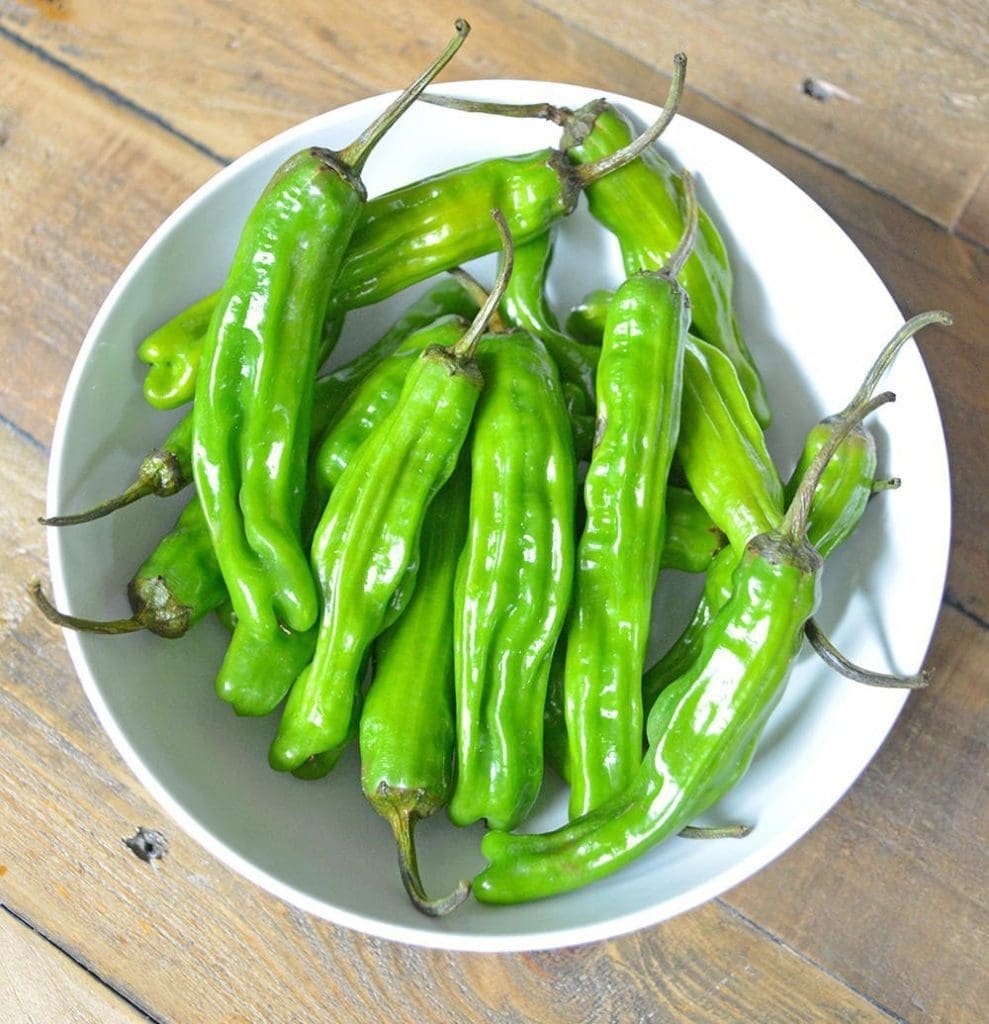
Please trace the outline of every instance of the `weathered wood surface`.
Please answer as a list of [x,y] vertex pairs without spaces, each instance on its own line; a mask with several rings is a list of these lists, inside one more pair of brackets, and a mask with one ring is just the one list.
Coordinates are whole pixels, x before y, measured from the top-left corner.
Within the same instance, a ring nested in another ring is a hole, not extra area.
[[[986,1002],[986,660],[989,653],[989,545],[982,525],[987,504],[986,296],[987,250],[946,232],[929,217],[983,239],[986,219],[949,174],[950,194],[935,194],[936,163],[909,164],[898,149],[877,160],[891,127],[862,143],[842,120],[853,103],[784,95],[791,73],[824,77],[860,97],[871,112],[901,109],[900,80],[866,75],[852,90],[823,56],[841,49],[812,4],[780,3],[755,28],[751,5],[721,5],[708,43],[675,11],[664,30],[635,30],[668,5],[617,4],[606,23],[581,6],[494,3],[477,10],[450,5],[382,5],[378,27],[312,3],[24,3],[0,0],[0,413],[0,515],[5,557],[0,564],[0,903],[20,919],[1,918],[0,1019],[21,1023],[42,1010],[106,999],[92,1019],[234,1022],[323,1020],[739,1021],[974,1021],[983,1019]],[[935,688],[913,698],[878,757],[832,815],[778,862],[725,897],[670,923],[612,942],[529,956],[476,956],[429,952],[372,940],[310,919],[246,884],[185,837],[139,787],[98,726],[76,681],[60,638],[30,607],[22,583],[45,570],[42,532],[33,521],[42,508],[47,446],[64,381],[88,322],[122,267],[162,218],[227,159],[303,117],[399,83],[417,69],[457,12],[470,17],[476,34],[451,77],[537,77],[581,82],[641,96],[662,95],[668,51],[687,45],[694,73],[685,111],[768,159],[818,200],[862,247],[906,313],[941,305],[956,314],[956,327],[919,339],[943,409],[953,468],[955,531],[948,593],[931,656],[939,671]],[[984,97],[976,43],[984,15],[981,5],[952,4],[950,33],[931,32],[942,6],[848,5],[849,14],[915,40],[926,30],[930,52],[952,47],[958,77],[936,87]],[[150,866],[136,859],[121,841],[140,825],[161,828],[171,841],[168,856]],[[742,56],[754,50],[775,55],[768,93]],[[927,210],[904,183],[941,205]],[[19,1003],[3,999],[10,988],[27,993]],[[977,174],[964,187],[981,195]]]
[[[667,75],[671,54],[681,48],[692,57],[691,88],[719,105],[948,227],[959,226],[986,243],[987,195],[978,187],[989,167],[989,8],[975,0],[917,6],[900,0],[829,4],[705,0],[687,5],[623,0],[603,6],[567,0],[550,5],[512,0],[470,6],[450,0],[421,6],[385,5],[378,24],[310,0],[285,5],[206,3],[133,4],[118,0],[66,0],[62,4],[1,1],[0,12],[10,30],[159,117],[171,128],[230,158],[283,125],[328,109],[354,96],[394,88],[421,67],[433,40],[455,16],[465,13],[491,46],[476,47],[457,62],[456,77],[529,77],[612,87],[617,80],[642,81],[626,70],[629,55],[654,72]],[[181,40],[182,49],[148,45],[147,40]]]

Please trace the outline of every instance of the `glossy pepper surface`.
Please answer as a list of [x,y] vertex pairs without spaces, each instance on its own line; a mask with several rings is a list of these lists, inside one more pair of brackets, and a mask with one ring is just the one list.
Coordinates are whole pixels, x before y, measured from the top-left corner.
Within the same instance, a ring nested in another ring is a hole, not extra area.
[[557,368],[543,343],[525,331],[490,336],[479,345],[478,361],[485,383],[470,436],[470,526],[457,574],[455,598],[455,640],[457,716],[457,783],[448,814],[458,826],[485,819],[492,827],[513,828],[529,812],[539,792],[543,771],[543,712],[550,661],[563,625],[572,589],[574,554],[573,524],[576,468],[572,439]]
[[[661,694],[649,715],[647,733],[649,748],[632,780],[604,804],[551,833],[526,836],[494,831],[483,837],[482,851],[490,863],[474,881],[474,892],[482,902],[514,903],[566,892],[608,875],[688,824],[733,787],[748,767],[763,729],[781,697],[793,660],[802,643],[804,626],[818,604],[821,558],[805,538],[806,517],[816,476],[842,436],[839,430],[820,455],[778,529],[752,539],[735,574],[731,597],[712,622],[695,665]],[[856,420],[893,396],[887,393],[855,411]]]
[[[364,442],[332,490],[312,544],[312,563],[322,591],[323,608],[314,660],[293,685],[268,756],[271,766],[282,771],[296,768],[308,758],[334,749],[344,741],[359,691],[360,670],[372,641],[386,626],[391,601],[415,555],[422,521],[430,503],[452,472],[467,435],[483,382],[474,357],[476,344],[498,302],[512,263],[507,261],[498,287],[462,338],[452,348],[428,347],[410,367],[396,406]],[[502,218],[498,222],[508,238]]]
[[[661,154],[652,148],[614,174],[591,185],[586,192],[591,214],[616,236],[620,244],[626,273],[662,267],[683,234],[683,180]],[[739,328],[732,301],[732,272],[725,245],[709,216],[700,209],[698,235],[694,249],[682,272],[682,281],[691,299],[693,331],[726,353],[734,365],[758,421],[765,426],[772,417],[762,381]],[[608,103],[596,103],[590,111],[591,130],[579,134],[572,145],[562,145],[570,157],[579,162],[592,161],[627,144],[632,135],[630,125],[618,111]]]
[[[719,502],[716,512],[723,522],[736,521],[736,528],[728,532],[736,537],[735,545],[718,553],[708,571],[703,592],[688,625],[666,653],[643,676],[643,690],[646,706],[688,667],[699,650],[707,627],[730,595],[732,574],[741,556],[737,543],[753,528],[763,531],[773,529],[783,515],[776,512],[777,481],[775,471],[770,472],[764,439],[760,444],[758,428],[752,426],[748,437],[756,457],[740,483],[726,485],[728,502]],[[808,540],[825,559],[852,534],[877,486],[875,441],[870,432],[860,423],[849,427],[821,475],[813,494],[807,528]],[[914,316],[889,340],[866,375],[856,396],[841,413],[827,417],[809,431],[797,466],[786,487],[786,503],[790,504],[802,478],[818,453],[854,407],[866,401],[905,343],[921,328],[932,323],[950,323],[950,317],[940,310]],[[741,446],[742,432],[722,429],[715,434],[698,436],[698,449],[705,449],[721,463],[732,457],[728,450],[721,454],[716,447],[717,438]],[[704,465],[698,465],[694,472],[701,473]]]
[[642,730],[641,679],[664,538],[667,482],[680,427],[684,349],[690,318],[690,302],[677,276],[694,243],[697,210],[689,187],[687,225],[681,242],[662,271],[637,271],[619,287],[608,315],[596,376],[598,430],[583,488],[586,521],[579,541],[573,603],[567,632],[564,691],[572,817],[588,812],[625,786],[640,763]]
[[134,614],[128,618],[103,622],[65,614],[55,609],[36,584],[31,590],[42,612],[55,624],[80,631],[115,635],[147,630],[165,638],[174,639],[182,636],[197,622],[224,602],[227,596],[222,578],[217,570],[210,537],[198,502],[193,500],[185,506],[172,529],[165,535],[133,576],[128,586],[128,596]]
[[448,913],[470,893],[466,883],[441,898],[429,898],[420,876],[414,840],[415,824],[448,804],[453,791],[455,774],[454,611],[454,579],[468,524],[469,475],[464,457],[433,501],[423,522],[417,585],[402,614],[374,643],[373,674],[360,716],[359,736],[362,790],[373,807],[389,823],[397,844],[401,879],[414,906],[431,917]]
[[301,519],[319,346],[331,291],[367,194],[359,175],[375,144],[456,51],[469,31],[465,22],[457,22],[457,34],[440,58],[341,153],[314,146],[289,158],[274,175],[248,217],[205,339],[194,404],[193,474],[237,619],[261,635],[282,627],[303,632],[315,623],[319,610],[318,594],[301,540]]

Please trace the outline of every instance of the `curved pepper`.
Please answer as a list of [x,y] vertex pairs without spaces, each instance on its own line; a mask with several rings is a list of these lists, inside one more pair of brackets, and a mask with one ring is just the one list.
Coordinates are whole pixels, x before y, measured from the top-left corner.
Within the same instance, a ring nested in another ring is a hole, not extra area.
[[[411,365],[395,408],[364,442],[333,488],[313,540],[312,563],[322,591],[323,609],[313,662],[292,685],[269,755],[269,764],[282,771],[296,768],[309,757],[334,749],[343,742],[358,693],[359,669],[372,640],[385,628],[389,605],[416,551],[422,521],[430,502],[452,472],[466,437],[483,382],[473,355],[478,339],[499,301],[512,261],[506,260],[498,284],[465,335],[452,348],[430,347]],[[503,218],[497,215],[506,246],[511,244]]]
[[[606,876],[680,830],[729,791],[745,771],[764,728],[782,693],[792,664],[803,638],[803,628],[818,604],[821,558],[806,539],[806,517],[817,476],[843,436],[840,427],[806,476],[779,529],[752,539],[735,574],[731,597],[712,622],[695,665],[662,693],[650,712],[647,730],[649,749],[632,780],[602,805],[549,834],[524,836],[495,831],[484,836],[481,850],[490,863],[474,880],[474,893],[484,903],[514,903],[566,892]],[[846,427],[894,396],[886,394],[856,409]]]
[[458,20],[457,33],[442,55],[347,148],[338,152],[315,146],[291,156],[276,172],[249,215],[205,339],[193,413],[193,475],[238,622],[262,635],[282,627],[301,632],[314,625],[320,610],[316,587],[301,540],[301,517],[319,346],[331,292],[367,194],[359,176],[374,146],[456,52],[470,29]]
[[550,661],[563,626],[572,587],[574,560],[575,453],[558,372],[544,344],[529,333],[517,331],[483,340],[476,357],[486,385],[476,410],[470,441],[470,527],[458,568],[455,596],[455,642],[457,714],[457,780],[448,815],[457,826],[483,819],[492,827],[513,828],[529,812],[539,792],[543,771],[543,712]]
[[359,733],[362,791],[374,808],[391,826],[398,848],[401,879],[414,906],[431,917],[450,913],[469,893],[469,884],[461,883],[450,894],[437,899],[428,897],[420,877],[414,839],[415,824],[448,804],[453,791],[455,774],[454,612],[453,595],[457,564],[466,535],[468,522],[469,476],[464,458],[432,502],[423,522],[418,583],[402,614],[374,643],[374,671],[360,717]]
[[628,278],[616,292],[602,342],[596,380],[598,430],[584,485],[585,525],[579,541],[573,603],[567,633],[563,691],[571,791],[570,810],[573,817],[593,809],[627,784],[640,760],[642,727],[641,680],[665,529],[666,486],[680,427],[685,345],[690,315],[689,299],[676,278],[693,247],[697,223],[696,206],[688,178],[688,212],[684,236],[665,267],[655,272],[641,271]]

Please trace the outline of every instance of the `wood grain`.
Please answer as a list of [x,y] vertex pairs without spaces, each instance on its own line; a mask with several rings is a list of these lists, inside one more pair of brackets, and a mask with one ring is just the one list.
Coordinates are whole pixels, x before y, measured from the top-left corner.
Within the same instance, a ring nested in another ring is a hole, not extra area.
[[[443,2],[423,8],[393,3],[376,8],[389,30],[378,31],[364,19],[333,17],[314,0],[285,5],[177,2],[165,5],[75,0],[57,20],[45,16],[43,6],[5,1],[0,10],[10,29],[145,108],[154,110],[170,126],[230,158],[282,127],[363,94],[398,88],[420,68],[457,14],[467,13],[477,33],[445,78],[536,77],[623,89],[622,51],[665,76],[674,50],[685,49],[691,58],[690,88],[946,226],[956,226],[989,164],[989,124],[984,57],[989,41],[989,17],[978,3],[949,4],[949,16],[931,20],[900,0],[824,7],[800,2],[653,4],[622,0],[602,8],[570,0],[552,5],[504,1],[482,6]],[[181,40],[181,49],[146,49],[146,38]],[[206,103],[189,103],[189,96],[208,96]]]
[[[985,107],[966,109],[967,88],[980,98],[981,4],[913,5],[886,0],[820,11],[815,5],[692,5],[690,26],[707,26],[704,40],[681,37],[688,15],[668,4],[614,3],[603,20],[591,9],[500,0],[481,9],[442,1],[423,10],[387,2],[372,33],[366,19],[338,16],[313,2],[190,0],[164,4],[0,1],[0,175],[4,224],[0,239],[0,494],[0,900],[50,941],[0,914],[0,983],[30,988],[46,975],[60,987],[63,967],[99,1000],[98,979],[157,1021],[284,1024],[325,1019],[372,1021],[843,1021],[976,1022],[986,1002],[985,809],[989,543],[982,525],[989,505],[985,336],[989,253],[905,207],[916,190],[933,196],[945,224],[968,196],[958,232],[985,241],[985,178],[967,168],[936,183],[939,155],[908,164],[888,127],[864,143],[846,117],[891,110],[929,138],[935,113],[902,93],[907,56],[953,50],[929,85],[955,91],[960,145],[969,146]],[[525,956],[476,956],[431,952],[369,939],[305,916],[244,882],[187,839],[138,786],[101,731],[72,672],[61,638],[32,608],[22,584],[45,570],[43,533],[33,520],[42,507],[46,450],[65,376],[92,315],[131,255],[172,207],[228,159],[288,125],[336,104],[397,86],[417,71],[462,12],[476,29],[448,78],[511,76],[569,80],[651,98],[664,93],[668,50],[696,42],[685,111],[778,166],[834,216],[873,263],[906,314],[940,305],[956,314],[956,327],[919,339],[945,418],[953,471],[955,528],[948,598],[931,655],[940,669],[934,689],[912,699],[880,754],[834,813],[783,858],[726,896],[672,922],[612,942]],[[162,829],[171,843],[164,860],[143,864],[121,842],[140,825]],[[790,90],[798,73],[818,75],[867,100],[817,102]],[[851,57],[880,47],[906,47],[872,67],[860,61],[853,90],[842,76]],[[665,14],[661,49],[644,47],[653,13]],[[869,30],[845,52],[842,17]],[[875,180],[877,157],[847,151],[881,149],[892,185]],[[740,57],[770,54],[764,83]],[[111,994],[106,1005],[141,1019],[141,1013]]]
[[[665,59],[657,56],[657,43],[686,51],[692,60],[692,87],[822,161],[896,198],[944,226],[954,226],[989,162],[989,106],[986,101],[986,54],[989,43],[989,17],[983,4],[946,5],[955,17],[938,18],[934,25],[916,15],[914,7],[898,0],[823,5],[797,2],[703,2],[690,4],[618,2],[603,6],[563,0],[553,10],[660,70]],[[816,101],[805,86],[809,78],[811,93],[831,98]]]
[[[57,1021],[61,1024],[140,1024],[147,1021],[146,1016],[128,1005],[105,985],[54,947],[24,923],[0,909],[0,1002],[6,1024],[40,1024]],[[32,984],[26,986],[25,979],[31,979]]]
[[0,150],[5,226],[0,238],[0,350],[4,355],[4,373],[0,383],[0,414],[44,444],[48,444],[66,379],[85,332],[110,287],[140,245],[174,207],[217,169],[217,164],[141,116],[95,93],[68,73],[58,73],[58,103],[49,97],[52,68],[42,57],[0,37],[0,130],[5,141]]

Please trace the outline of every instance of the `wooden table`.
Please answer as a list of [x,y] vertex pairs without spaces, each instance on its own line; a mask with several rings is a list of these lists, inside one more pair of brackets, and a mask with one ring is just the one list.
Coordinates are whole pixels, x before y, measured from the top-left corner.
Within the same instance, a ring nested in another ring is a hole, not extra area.
[[[0,1],[0,436],[4,549],[0,624],[0,1021],[287,1023],[317,1021],[738,1021],[975,1022],[987,1015],[987,676],[989,628],[987,349],[989,209],[986,9],[976,2],[764,3],[529,2],[378,4],[374,23],[345,6],[305,0],[179,0],[167,4],[116,0]],[[831,212],[877,268],[905,314],[942,306],[957,317],[951,331],[926,331],[919,340],[943,411],[953,468],[954,538],[949,581],[929,660],[939,670],[931,690],[911,697],[891,736],[854,788],[810,835],[756,877],[689,915],[614,941],[531,955],[458,955],[393,945],[311,919],[243,881],[183,835],[133,778],[96,722],[71,669],[62,638],[33,609],[23,583],[46,572],[44,532],[38,525],[56,407],[81,338],[108,289],[142,241],[177,204],[231,158],[292,123],[353,99],[395,88],[420,67],[459,13],[469,17],[476,33],[447,77],[541,77],[660,99],[671,52],[682,47],[692,59],[685,113],[736,140],[781,169]],[[140,825],[161,830],[171,847],[165,859],[145,864],[121,842]]]

